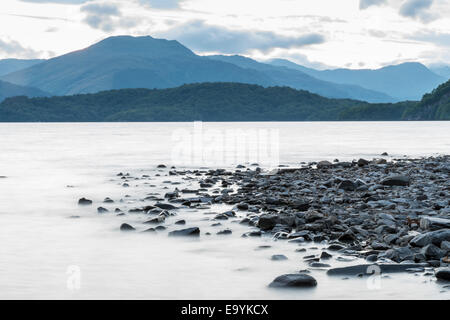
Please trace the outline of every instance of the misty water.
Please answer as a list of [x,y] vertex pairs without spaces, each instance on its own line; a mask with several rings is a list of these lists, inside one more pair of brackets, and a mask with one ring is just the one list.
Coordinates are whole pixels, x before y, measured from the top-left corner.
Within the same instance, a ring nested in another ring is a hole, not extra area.
[[[202,233],[199,239],[175,239],[167,237],[167,231],[154,235],[140,232],[124,233],[118,230],[123,221],[135,225],[138,231],[145,230],[142,214],[117,216],[113,213],[99,215],[95,209],[99,206],[127,209],[153,203],[139,201],[150,193],[165,193],[177,187],[198,188],[195,182],[183,180],[181,176],[167,176],[168,170],[157,170],[157,164],[176,165],[177,169],[205,167],[235,168],[238,159],[250,164],[253,160],[222,156],[220,141],[234,134],[256,133],[266,137],[257,143],[271,144],[270,165],[276,160],[282,165],[299,166],[302,161],[329,160],[347,160],[378,157],[382,152],[388,152],[391,157],[418,157],[450,153],[450,122],[339,122],[290,123],[269,122],[265,123],[203,123],[202,139],[211,159],[196,162],[175,152],[186,145],[186,137],[196,140],[194,123],[66,123],[0,124],[0,176],[7,176],[0,179],[0,298],[51,299],[330,299],[449,299],[449,291],[430,277],[406,273],[382,277],[378,286],[371,286],[367,278],[328,277],[324,270],[312,270],[311,275],[317,279],[318,287],[306,290],[272,290],[266,286],[278,275],[297,272],[308,267],[301,257],[320,251],[323,244],[306,244],[300,247],[318,247],[305,253],[295,251],[299,245],[268,238],[240,238],[252,228],[231,222],[224,222],[222,228],[212,227],[209,212],[222,212],[232,207],[220,205],[207,210],[179,210],[176,217],[167,219],[168,231],[181,228],[172,224],[181,218],[187,221],[186,227],[199,226]],[[122,187],[117,175],[120,171],[135,176],[149,175],[151,180],[131,182],[129,188]],[[76,203],[81,196],[94,200],[94,206],[81,207]],[[285,261],[270,261],[272,254],[285,254],[289,259]],[[227,228],[233,229],[233,235],[219,236],[215,232]],[[332,266],[352,265],[363,261],[340,262],[332,260]],[[115,204],[102,204],[104,197],[115,199]],[[223,147],[229,156],[238,149]],[[74,275],[80,287],[71,285]],[[266,249],[256,250],[260,245],[271,245]]]

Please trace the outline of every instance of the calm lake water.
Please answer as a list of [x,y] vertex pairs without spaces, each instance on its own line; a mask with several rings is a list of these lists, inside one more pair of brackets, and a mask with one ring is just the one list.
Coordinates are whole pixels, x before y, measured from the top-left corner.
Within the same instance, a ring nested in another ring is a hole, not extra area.
[[[96,211],[97,206],[130,208],[144,204],[140,200],[150,193],[164,193],[175,188],[196,187],[195,183],[167,175],[167,170],[156,170],[157,164],[175,165],[179,168],[218,167],[234,168],[237,164],[257,162],[264,167],[272,167],[278,164],[297,166],[304,161],[341,159],[346,160],[377,157],[387,151],[391,157],[416,157],[450,153],[450,122],[343,122],[285,123],[68,123],[0,124],[0,175],[8,178],[0,178],[0,299],[54,299],[278,299],[405,299],[450,298],[449,292],[429,277],[410,274],[399,274],[381,279],[380,285],[375,288],[360,278],[344,280],[327,276],[323,270],[313,270],[312,275],[319,281],[316,289],[291,291],[270,289],[266,286],[278,275],[295,272],[308,267],[301,261],[304,253],[294,252],[299,246],[268,238],[244,239],[240,236],[250,228],[234,223],[225,225],[233,230],[233,235],[220,237],[205,213],[226,211],[229,207],[221,206],[199,211],[185,210],[167,222],[168,230],[178,229],[172,222],[181,219],[188,221],[186,227],[199,226],[203,232],[199,240],[173,239],[167,237],[167,231],[154,236],[140,232],[124,234],[118,231],[120,224],[126,222],[139,227],[145,218],[138,215],[118,217],[114,214],[99,215]],[[125,189],[118,183],[117,172],[128,172],[134,176],[150,175],[152,184],[132,183]],[[93,207],[78,207],[77,199],[86,197],[95,201]],[[289,259],[285,261],[270,261],[271,254],[285,254]],[[101,204],[106,196],[117,202],[111,205]],[[362,261],[336,262],[332,265],[355,264]],[[254,250],[263,244],[272,246],[268,250]],[[247,142],[239,142],[242,137],[248,138]],[[212,236],[202,235],[208,230]],[[307,254],[315,253],[311,248]]]

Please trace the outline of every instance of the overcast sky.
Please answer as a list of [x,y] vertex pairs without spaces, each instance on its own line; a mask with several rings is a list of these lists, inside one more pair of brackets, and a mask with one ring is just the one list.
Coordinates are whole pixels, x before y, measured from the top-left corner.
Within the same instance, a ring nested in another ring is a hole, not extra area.
[[241,54],[260,60],[275,58],[286,58],[301,64],[318,68],[335,67],[358,68],[374,68],[407,61],[416,61],[424,63],[450,63],[450,0],[110,0],[0,0],[0,58],[49,58],[86,47],[108,36],[125,34],[134,35],[150,35],[157,38],[176,39],[199,54],[223,53],[228,54]]

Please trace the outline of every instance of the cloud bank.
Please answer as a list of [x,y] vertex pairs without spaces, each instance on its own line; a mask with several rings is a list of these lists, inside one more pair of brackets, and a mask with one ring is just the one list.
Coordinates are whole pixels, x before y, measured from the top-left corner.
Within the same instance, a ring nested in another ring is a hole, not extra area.
[[34,58],[39,56],[40,52],[34,50],[23,46],[18,42],[14,40],[9,41],[0,39],[0,54],[7,56],[11,56],[23,58]]
[[369,8],[371,6],[376,6],[384,4],[386,4],[387,0],[360,0],[359,7],[362,10]]
[[281,35],[272,32],[262,31],[233,30],[217,26],[208,25],[201,21],[193,21],[178,26],[164,32],[158,34],[158,36],[178,40],[185,45],[194,50],[208,52],[235,53],[244,53],[252,50],[269,51],[275,48],[296,48],[309,45],[323,43],[325,40],[322,35],[315,33],[310,33],[294,37]]
[[433,3],[433,0],[408,0],[404,2],[400,8],[399,13],[402,16],[406,17],[415,18],[423,21],[424,22],[428,22],[434,20],[435,16],[430,13],[428,9],[430,8]]

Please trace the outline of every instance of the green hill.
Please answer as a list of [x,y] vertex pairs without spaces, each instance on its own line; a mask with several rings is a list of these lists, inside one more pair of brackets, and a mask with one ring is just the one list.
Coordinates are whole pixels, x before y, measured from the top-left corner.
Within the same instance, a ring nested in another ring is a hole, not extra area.
[[425,94],[420,102],[411,106],[404,111],[403,119],[408,120],[450,120],[450,80],[435,89],[429,94]]
[[356,100],[336,99],[329,99],[305,91],[292,89],[287,87],[273,87],[265,88],[261,86],[235,83],[204,83],[200,84],[192,84],[170,89],[124,89],[100,92],[95,94],[87,94],[46,98],[35,98],[19,97],[9,98],[0,104],[0,121],[21,121],[25,122],[32,121],[64,122],[69,121],[191,121],[197,120],[210,121],[288,121],[321,120],[338,120],[340,113],[348,108],[360,105],[365,103]]

